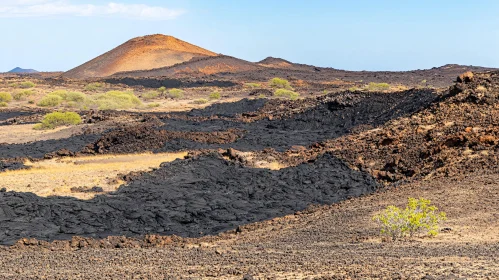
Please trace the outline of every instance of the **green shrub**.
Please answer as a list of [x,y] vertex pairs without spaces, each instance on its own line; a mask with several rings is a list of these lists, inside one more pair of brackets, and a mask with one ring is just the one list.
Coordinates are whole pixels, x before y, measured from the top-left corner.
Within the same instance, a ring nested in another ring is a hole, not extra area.
[[167,91],[166,87],[162,86],[163,87],[158,88],[158,92],[159,91],[161,95],[165,95]]
[[245,83],[244,85],[245,87],[253,89],[261,87],[261,84],[255,83]]
[[184,97],[184,91],[180,89],[173,88],[168,91],[168,96],[171,98],[176,99],[180,99]]
[[440,222],[446,220],[446,214],[443,212],[437,213],[438,209],[434,206],[430,205],[431,201],[423,198],[417,199],[413,198],[409,198],[408,203],[405,209],[401,209],[395,206],[389,206],[381,213],[373,217],[373,220],[377,221],[381,228],[380,232],[381,234],[390,238],[394,241],[407,236],[412,237],[416,234],[420,235],[425,234],[429,236],[435,236],[438,234]]
[[57,95],[49,95],[51,94],[47,95],[40,100],[37,105],[41,107],[54,107],[60,105],[63,100],[64,99]]
[[151,108],[155,108],[160,107],[160,104],[158,103],[151,103],[146,105],[148,106],[146,107]]
[[21,90],[16,92],[12,95],[14,99],[18,101],[25,100],[30,96],[34,95],[35,93],[31,90]]
[[292,88],[290,84],[287,80],[279,78],[274,78],[270,80],[269,83],[270,86],[276,88],[287,89],[291,90]]
[[70,102],[74,102],[78,103],[83,102],[88,98],[87,95],[81,92],[67,92],[66,94],[66,98],[63,100]]
[[0,102],[7,102],[5,103],[12,101],[12,99],[13,99],[11,94],[6,92],[0,92]]
[[214,92],[209,95],[209,99],[212,100],[217,100],[221,98],[221,96],[220,92],[216,91]]
[[204,104],[208,102],[210,102],[206,99],[199,99],[195,100],[191,103],[198,104]]
[[19,85],[20,88],[32,88],[36,86],[36,84],[30,81],[23,81],[25,82],[21,82]]
[[48,95],[52,95],[61,97],[64,100],[66,100],[68,91],[64,90],[58,90],[54,91],[48,94]]
[[370,91],[384,91],[390,89],[390,84],[386,83],[374,83],[372,82],[368,84],[367,89]]
[[155,91],[147,91],[149,92],[142,93],[142,99],[147,100],[149,100],[154,99],[159,97],[160,93],[161,92]]
[[93,101],[99,110],[110,110],[125,109],[136,108],[142,105],[142,103],[139,98],[134,95],[133,92],[110,91],[103,94],[97,95]]
[[9,105],[5,102],[0,102],[0,107],[6,107]]
[[60,126],[71,125],[76,125],[81,123],[82,121],[81,117],[76,113],[72,112],[64,112],[66,113],[58,112],[54,112],[45,115],[41,123],[35,125],[34,129],[53,129]]
[[354,87],[350,87],[348,90],[351,92],[361,91],[361,89],[355,86]]
[[96,91],[104,87],[104,85],[102,83],[94,82],[92,83],[91,83],[87,85],[86,85],[84,90],[87,91]]
[[284,89],[278,89],[274,92],[274,96],[280,98],[287,98],[291,100],[296,100],[299,96],[299,94],[290,90]]
[[256,97],[259,99],[266,98],[266,95],[262,94],[261,94]]

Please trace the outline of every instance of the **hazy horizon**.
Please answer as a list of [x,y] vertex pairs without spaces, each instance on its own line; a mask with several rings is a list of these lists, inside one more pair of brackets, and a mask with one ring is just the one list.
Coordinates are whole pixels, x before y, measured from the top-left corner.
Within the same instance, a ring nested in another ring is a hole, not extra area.
[[302,1],[221,1],[181,0],[165,1],[154,0],[142,1],[128,0],[102,1],[80,0],[5,0],[0,3],[0,24],[6,26],[0,48],[0,72],[6,72],[18,67],[43,71],[67,71],[114,48],[132,38],[152,34],[170,35],[214,52],[254,62],[259,61],[269,56],[281,58],[297,63],[348,70],[398,71],[424,69],[450,64],[499,67],[499,56],[495,53],[499,46],[499,2],[484,0],[474,1],[421,1],[410,3],[395,1],[353,1],[349,2],[323,1],[306,2]]

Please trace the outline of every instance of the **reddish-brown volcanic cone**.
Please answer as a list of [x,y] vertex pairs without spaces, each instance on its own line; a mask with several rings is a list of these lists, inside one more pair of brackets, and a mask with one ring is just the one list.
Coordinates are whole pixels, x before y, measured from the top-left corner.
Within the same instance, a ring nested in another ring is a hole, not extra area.
[[187,61],[195,57],[215,56],[218,54],[199,47],[170,36],[160,35],[148,35],[150,36],[138,37],[130,40],[114,49],[75,68],[64,73],[62,77],[79,79],[84,78],[103,77],[111,75],[118,72],[147,70],[170,66]]

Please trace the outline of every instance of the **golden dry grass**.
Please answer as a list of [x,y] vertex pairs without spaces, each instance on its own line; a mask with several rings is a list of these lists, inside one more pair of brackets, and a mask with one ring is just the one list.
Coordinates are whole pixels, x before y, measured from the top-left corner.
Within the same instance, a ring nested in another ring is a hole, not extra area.
[[95,186],[102,187],[105,192],[111,192],[117,190],[120,185],[125,182],[116,179],[118,174],[126,174],[131,172],[144,171],[149,171],[153,168],[157,168],[161,163],[183,158],[188,152],[181,152],[179,153],[163,153],[155,154],[149,153],[122,155],[113,155],[93,156],[72,158],[70,157],[46,160],[37,162],[25,162],[25,165],[32,168],[25,170],[17,170],[0,173],[0,188],[5,188],[9,191],[26,192],[31,192],[44,197],[57,195],[58,196],[70,196],[82,199],[89,199],[95,196],[95,193],[90,193],[72,192],[71,187],[82,187],[91,188]]

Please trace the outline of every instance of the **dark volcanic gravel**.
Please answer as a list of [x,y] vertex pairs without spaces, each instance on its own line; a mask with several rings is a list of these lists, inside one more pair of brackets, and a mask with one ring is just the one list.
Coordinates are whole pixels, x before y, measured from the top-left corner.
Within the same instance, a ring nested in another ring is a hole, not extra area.
[[[167,119],[162,129],[174,131],[224,131],[233,128],[246,131],[245,135],[232,143],[220,145],[209,145],[192,141],[179,140],[166,143],[164,147],[157,151],[173,151],[187,149],[218,148],[226,148],[231,147],[243,151],[252,151],[261,150],[270,147],[282,152],[296,145],[306,146],[329,139],[337,138],[351,132],[353,128],[363,125],[374,127],[381,125],[392,119],[411,114],[429,106],[437,97],[433,91],[417,90],[393,94],[358,94],[356,101],[346,102],[328,101],[311,108],[304,112],[284,119],[265,119],[250,123],[246,123],[218,119],[203,121],[193,121],[182,119]],[[217,107],[207,109],[211,114],[216,114]],[[236,104],[232,103],[233,108],[239,108]]]
[[78,135],[69,138],[41,141],[24,144],[0,144],[0,159],[17,158],[43,158],[46,154],[55,152],[64,149],[74,152],[80,151],[86,145],[95,141],[100,138],[100,135]]
[[238,102],[226,103],[217,103],[207,107],[203,109],[194,109],[187,113],[188,116],[197,117],[208,117],[212,116],[229,117],[234,117],[239,114],[249,113],[257,111],[263,107],[267,101],[266,99],[244,99]]
[[144,175],[111,195],[101,195],[91,200],[86,201],[65,197],[42,198],[30,193],[0,192],[0,243],[10,244],[23,237],[33,237],[46,240],[69,238],[73,235],[100,237],[115,235],[135,236],[148,233],[173,234],[192,237],[215,233],[234,228],[240,225],[284,215],[305,209],[312,204],[329,204],[341,201],[349,197],[354,197],[373,192],[377,189],[377,184],[371,176],[361,172],[352,170],[338,159],[326,154],[314,162],[275,171],[246,168],[211,155],[164,164],[160,169]]

